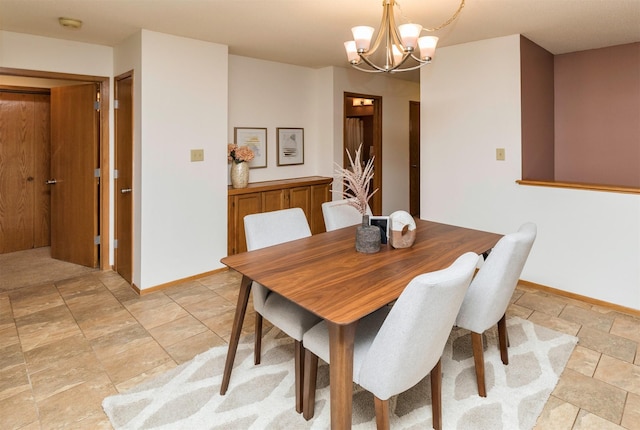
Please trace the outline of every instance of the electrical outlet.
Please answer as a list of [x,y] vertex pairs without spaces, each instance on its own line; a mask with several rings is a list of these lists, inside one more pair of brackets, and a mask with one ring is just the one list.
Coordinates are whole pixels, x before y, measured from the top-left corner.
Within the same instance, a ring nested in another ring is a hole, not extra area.
[[503,148],[496,148],[496,160],[500,161],[504,161],[505,159],[505,149]]
[[204,150],[202,149],[192,149],[191,152],[191,162],[204,161]]

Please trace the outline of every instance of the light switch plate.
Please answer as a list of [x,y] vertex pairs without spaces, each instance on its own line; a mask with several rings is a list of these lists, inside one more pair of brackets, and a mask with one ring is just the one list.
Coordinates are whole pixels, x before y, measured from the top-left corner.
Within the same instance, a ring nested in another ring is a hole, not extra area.
[[504,161],[505,159],[505,149],[503,148],[496,148],[496,160],[500,161]]
[[204,161],[204,150],[202,149],[192,149],[191,152],[191,162]]

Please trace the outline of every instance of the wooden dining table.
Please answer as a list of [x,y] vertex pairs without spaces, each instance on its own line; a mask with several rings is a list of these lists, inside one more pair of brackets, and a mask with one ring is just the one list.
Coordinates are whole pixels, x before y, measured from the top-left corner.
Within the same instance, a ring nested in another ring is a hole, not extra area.
[[412,247],[396,249],[384,244],[379,252],[370,254],[355,251],[355,226],[324,233],[270,247],[225,257],[220,262],[243,275],[240,288],[220,393],[224,394],[227,390],[253,280],[324,319],[328,325],[330,340],[330,405],[332,429],[351,429],[352,405],[353,349],[356,326],[360,319],[397,299],[410,280],[421,274],[446,268],[465,252],[485,253],[491,249],[502,236],[498,234],[417,219],[416,238]]

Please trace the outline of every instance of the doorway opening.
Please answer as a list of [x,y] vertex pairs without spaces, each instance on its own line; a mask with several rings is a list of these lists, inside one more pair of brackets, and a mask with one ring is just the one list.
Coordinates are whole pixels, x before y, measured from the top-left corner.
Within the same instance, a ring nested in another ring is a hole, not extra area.
[[409,158],[409,172],[410,214],[415,217],[420,216],[420,164],[420,102],[416,101],[410,101],[409,112],[409,139],[410,143]]
[[364,164],[374,157],[374,174],[370,190],[378,190],[372,197],[369,204],[374,215],[382,215],[382,128],[382,97],[378,96],[344,92],[343,158],[343,166],[349,166],[348,152],[353,157],[358,147],[362,144],[362,160]]
[[40,87],[49,89],[71,84],[89,84],[95,87],[100,96],[99,101],[96,105],[97,113],[96,112],[95,136],[97,144],[95,155],[87,168],[92,170],[92,174],[96,182],[96,197],[91,206],[92,215],[85,214],[95,220],[97,235],[94,239],[93,246],[97,248],[98,259],[95,266],[102,270],[109,270],[109,209],[110,183],[109,172],[109,77],[71,74],[20,69],[0,68],[0,84],[15,86],[18,90],[21,87]]

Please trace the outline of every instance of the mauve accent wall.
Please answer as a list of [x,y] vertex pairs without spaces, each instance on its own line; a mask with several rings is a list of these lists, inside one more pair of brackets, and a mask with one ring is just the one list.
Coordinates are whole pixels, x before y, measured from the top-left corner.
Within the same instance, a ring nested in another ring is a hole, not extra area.
[[554,181],[554,55],[521,35],[520,41],[521,75],[521,111],[522,145],[522,179]]
[[591,183],[636,187],[640,187],[640,42],[606,48],[556,55],[554,63],[555,98],[555,181]]

